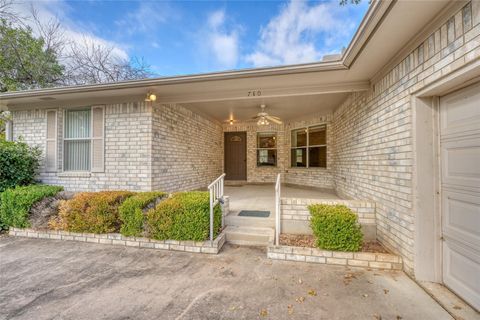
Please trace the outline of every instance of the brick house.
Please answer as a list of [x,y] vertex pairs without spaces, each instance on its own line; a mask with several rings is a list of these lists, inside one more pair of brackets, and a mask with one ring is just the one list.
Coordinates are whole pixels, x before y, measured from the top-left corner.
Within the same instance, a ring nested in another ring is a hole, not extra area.
[[[45,183],[62,185],[71,190],[123,189],[176,191],[204,188],[224,171],[230,179],[253,183],[273,183],[277,173],[282,173],[284,183],[332,189],[347,199],[369,200],[375,203],[376,238],[403,258],[405,271],[419,279],[445,283],[476,308],[480,308],[480,165],[480,1],[373,1],[353,40],[342,55],[325,58],[316,63],[104,84],[13,92],[0,95],[0,105],[13,113],[12,137],[41,147],[45,156],[39,178]],[[260,124],[251,119],[260,111],[260,105],[266,105],[266,112],[281,119],[283,123]],[[157,99],[144,99],[153,93]]]

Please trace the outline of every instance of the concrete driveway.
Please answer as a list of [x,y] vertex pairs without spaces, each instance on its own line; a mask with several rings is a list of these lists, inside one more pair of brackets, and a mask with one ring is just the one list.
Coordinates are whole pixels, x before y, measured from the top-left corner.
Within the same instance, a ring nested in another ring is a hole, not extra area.
[[2,237],[0,241],[0,319],[254,319],[452,319],[429,295],[401,272],[381,271],[267,260],[263,249],[239,247],[226,245],[222,253],[216,256],[108,246],[94,244],[8,237]]

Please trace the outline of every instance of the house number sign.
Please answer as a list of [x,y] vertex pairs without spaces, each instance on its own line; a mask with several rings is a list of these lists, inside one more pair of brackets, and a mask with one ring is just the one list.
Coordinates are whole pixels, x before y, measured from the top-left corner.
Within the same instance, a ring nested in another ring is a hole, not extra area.
[[247,92],[247,95],[248,97],[261,96],[262,94],[261,90],[251,90]]

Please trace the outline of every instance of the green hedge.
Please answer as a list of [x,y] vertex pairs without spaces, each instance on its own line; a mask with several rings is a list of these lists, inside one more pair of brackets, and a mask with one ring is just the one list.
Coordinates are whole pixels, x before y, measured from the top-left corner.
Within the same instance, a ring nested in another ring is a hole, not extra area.
[[[171,197],[163,201],[154,209],[150,210],[147,214],[147,223],[150,236],[155,239],[162,240],[184,240],[203,241],[209,238],[209,192],[192,191],[194,192],[188,192],[176,193]],[[214,237],[217,236],[221,228],[221,210],[218,204],[214,209]]]
[[308,207],[311,214],[310,224],[316,239],[316,243],[317,247],[328,250],[343,251],[358,251],[361,249],[363,236],[360,225],[358,224],[356,214],[350,209],[343,205],[333,205],[315,204]]
[[103,233],[118,232],[120,228],[119,212],[119,207],[125,199],[131,197],[135,193],[126,191],[103,191],[99,192],[85,192],[76,194],[71,200],[63,201],[59,207],[59,215],[49,222],[49,226],[54,229],[65,230],[73,232],[98,233]]
[[15,188],[11,188],[6,190],[0,194],[0,229],[8,229],[8,227],[13,227],[24,228],[30,226],[28,219],[30,209],[34,203],[41,200],[46,197],[53,196],[64,188],[59,186],[39,185],[30,185],[28,186],[20,186]]
[[122,225],[120,231],[122,235],[127,236],[140,236],[143,234],[145,217],[143,210],[146,206],[150,204],[158,198],[166,195],[162,192],[141,192],[143,193],[138,193],[124,201],[122,205],[119,208],[119,214]]
[[21,185],[27,185],[34,182],[35,175],[39,165],[39,159],[41,152],[39,148],[31,147],[23,142],[16,142],[0,140],[0,192],[13,187]]

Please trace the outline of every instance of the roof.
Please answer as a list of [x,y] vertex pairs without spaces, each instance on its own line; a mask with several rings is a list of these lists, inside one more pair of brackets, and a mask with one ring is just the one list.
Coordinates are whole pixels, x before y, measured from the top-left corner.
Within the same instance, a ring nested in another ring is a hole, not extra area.
[[183,103],[245,98],[251,90],[261,90],[262,94],[275,96],[313,93],[351,92],[368,89],[371,79],[423,28],[448,7],[453,5],[448,0],[430,1],[387,1],[373,0],[366,14],[347,49],[335,60],[328,59],[320,62],[272,67],[236,70],[198,74],[155,78],[99,84],[49,88],[10,92],[0,94],[0,107],[11,109],[43,105],[50,106],[75,103],[84,104],[94,101],[98,103],[108,102],[141,100],[149,90],[155,92],[162,103]]

